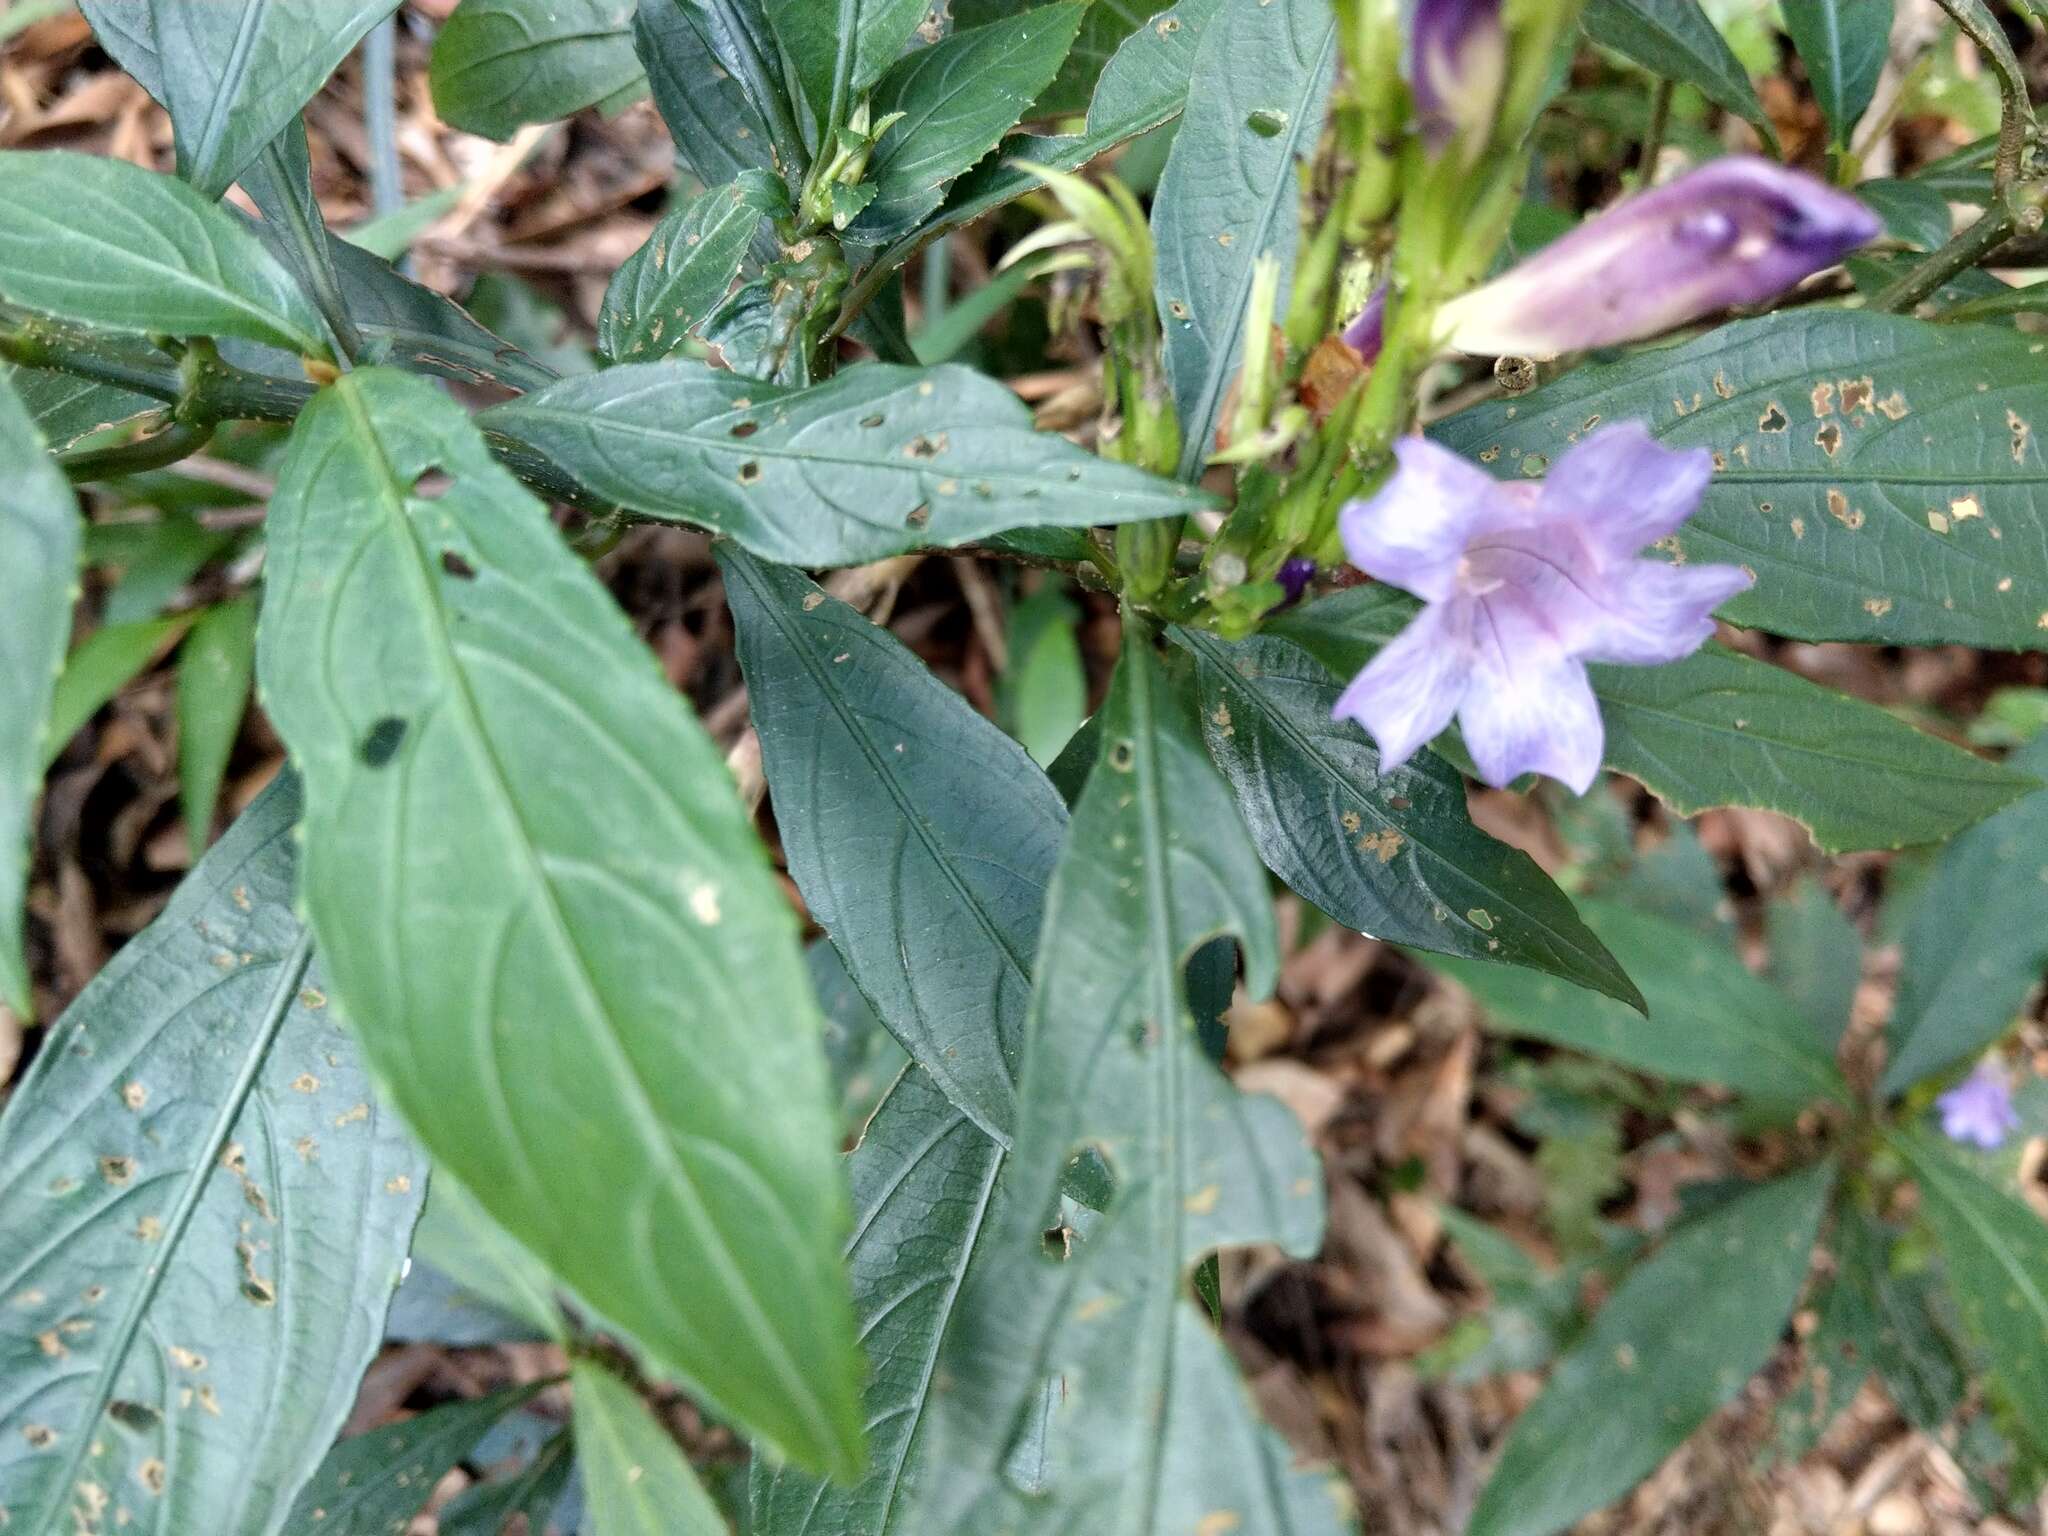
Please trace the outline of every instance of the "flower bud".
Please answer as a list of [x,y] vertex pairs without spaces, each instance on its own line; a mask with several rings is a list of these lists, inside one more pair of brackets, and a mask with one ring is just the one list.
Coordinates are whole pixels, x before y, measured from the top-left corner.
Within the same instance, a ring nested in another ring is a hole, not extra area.
[[1729,307],[1767,302],[1879,234],[1880,222],[1863,204],[1805,174],[1751,156],[1719,159],[1661,187],[1623,200],[1494,281],[1442,307],[1439,331],[1447,344],[1467,353],[1550,359],[1565,351],[1611,345],[1652,336]]
[[1386,284],[1382,283],[1374,289],[1362,310],[1342,329],[1341,338],[1359,357],[1368,367],[1377,360],[1384,343],[1384,324],[1388,292]]
[[1437,155],[1457,143],[1466,162],[1474,160],[1490,138],[1506,80],[1507,44],[1500,13],[1500,0],[1419,0],[1411,27],[1410,85],[1424,142]]

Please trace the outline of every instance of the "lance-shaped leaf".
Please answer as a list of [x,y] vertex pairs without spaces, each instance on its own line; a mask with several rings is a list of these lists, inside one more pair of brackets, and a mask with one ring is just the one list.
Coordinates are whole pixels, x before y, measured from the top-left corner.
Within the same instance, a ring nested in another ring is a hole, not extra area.
[[2048,1450],[2048,1433],[2035,1410],[2048,1398],[2048,1228],[2035,1211],[1983,1179],[1962,1162],[1955,1150],[1924,1131],[1905,1129],[1892,1132],[1889,1144],[1903,1156],[1919,1188],[1921,1216],[1932,1230],[1947,1263],[1949,1289],[1970,1332],[1984,1349],[1992,1372],[2017,1413],[2013,1419],[2038,1450]]
[[593,1360],[577,1360],[572,1367],[573,1425],[592,1536],[727,1536],[729,1526],[668,1431],[654,1417],[636,1392],[609,1369]]
[[156,175],[126,162],[63,151],[0,151],[0,203],[10,210],[0,227],[0,297],[33,310],[114,331],[192,336],[235,336],[307,354],[322,354],[321,321],[294,279],[234,217],[173,178]]
[[1728,325],[1684,346],[1646,351],[1616,364],[1581,368],[1521,399],[1462,412],[1434,429],[1436,438],[1506,476],[1538,474],[1592,424],[1639,418],[1669,447],[1709,447],[1718,469],[1699,512],[1665,544],[1676,559],[1743,564],[1756,573],[1756,585],[1720,610],[1729,620],[1805,639],[1910,644],[1959,643],[2011,649],[2048,648],[2048,380],[2031,337],[1999,327],[1940,325],[1861,311],[1805,309]]
[[729,185],[718,186],[677,206],[657,224],[647,240],[614,274],[605,295],[598,323],[598,349],[612,362],[659,359],[671,354],[728,293],[763,217],[787,207],[782,184],[767,172],[751,170]]
[[[795,188],[810,160],[807,142],[798,121],[801,110],[784,71],[782,51],[766,16],[766,0],[668,0],[679,9],[685,22],[696,31],[701,45],[740,92],[767,133],[773,161]],[[735,133],[751,128],[752,119],[730,123],[727,130]],[[727,100],[721,88],[707,94],[707,103]]]
[[328,245],[347,309],[366,342],[361,362],[389,361],[410,370],[507,390],[529,390],[545,387],[560,375],[488,329],[450,299],[403,276],[387,260],[331,236]]
[[881,136],[866,176],[876,190],[873,200],[848,229],[850,238],[878,245],[910,233],[940,204],[948,184],[983,158],[1056,75],[1077,32],[1086,6],[1067,2],[1030,9],[982,27],[960,31],[897,62],[874,87],[872,107],[876,122],[898,113],[903,116]]
[[819,141],[844,125],[852,106],[898,58],[927,14],[929,0],[765,0],[764,10],[790,62],[809,109],[810,118]]
[[1857,123],[1870,103],[1887,58],[1894,13],[1893,0],[1782,0],[1784,20],[1830,128],[1832,143],[1846,148]]
[[846,1258],[862,1340],[874,1368],[864,1398],[871,1435],[867,1475],[856,1485],[832,1485],[789,1467],[756,1462],[751,1489],[755,1529],[762,1536],[820,1536],[857,1529],[875,1536],[914,1536],[922,1530],[917,1492],[935,1476],[929,1406],[941,1348],[971,1262],[990,1251],[981,1238],[996,1228],[1009,1205],[999,1176],[1006,1156],[919,1068],[906,1071],[878,1106],[849,1162],[855,1209],[855,1233]]
[[282,1530],[295,1493],[320,1462],[376,1349],[423,1193],[426,1165],[375,1097],[355,1045],[328,1005],[307,936],[293,916],[295,788],[288,778],[267,789],[183,883],[162,915],[120,953],[57,1022],[0,1123],[0,1288],[10,1323],[0,1334],[0,1475],[11,1535],[52,1536],[114,1527],[160,1536],[219,1531],[264,1536]]
[[556,120],[587,107],[621,98],[641,85],[642,71],[632,43],[633,0],[552,0],[542,7],[527,0],[463,0],[437,33],[430,61],[430,83],[436,112],[450,124],[493,139],[507,139],[522,125]]
[[1755,1188],[1677,1229],[1653,1257],[1636,1268],[1601,1310],[1582,1339],[1560,1359],[1542,1396],[1518,1419],[1470,1522],[1470,1536],[1549,1536],[1617,1498],[1650,1472],[1770,1358],[1802,1287],[1832,1181],[1832,1166],[1824,1164]]
[[1769,144],[1776,142],[1770,122],[1745,69],[1698,0],[1589,0],[1581,17],[1587,36],[1600,45],[1614,49],[1655,74],[1695,86],[1711,100],[1756,126]]
[[[146,0],[164,95],[175,133],[179,174],[208,198],[219,198],[258,154],[283,132],[365,33],[395,8],[396,0],[234,0],[230,3],[189,4],[181,0]],[[125,1],[141,10],[140,0]]]
[[1274,0],[1267,4],[1231,0],[1204,34],[1188,87],[1188,98],[1198,104],[1175,136],[1152,208],[1158,263],[1155,291],[1164,337],[1166,368],[1181,426],[1181,475],[1192,480],[1213,449],[1213,430],[1232,379],[1237,376],[1257,264],[1267,256],[1280,262],[1282,314],[1300,218],[1296,160],[1312,153],[1320,135],[1337,53],[1337,14],[1326,0]]
[[[1153,3],[1089,5],[1078,36],[1054,82],[1036,99],[1027,115],[1032,118],[1066,117],[1086,113],[1103,72],[1124,42],[1161,8]],[[1015,9],[1016,0],[950,0],[949,8],[956,27],[980,26]]]
[[[1265,996],[1276,962],[1270,902],[1257,860],[1222,782],[1206,758],[1188,701],[1169,689],[1145,628],[1132,621],[1102,720],[1103,756],[1081,797],[1049,894],[1029,1022],[1016,1145],[1005,1179],[1014,1205],[989,1242],[1001,1261],[975,1267],[942,1357],[932,1411],[939,1415],[942,1487],[927,1529],[1001,1529],[1023,1509],[1035,1528],[1148,1533],[1191,1530],[1230,1511],[1244,1530],[1336,1531],[1340,1522],[1323,1480],[1299,1473],[1232,1384],[1234,1371],[1185,1289],[1190,1267],[1214,1247],[1264,1241],[1304,1254],[1321,1240],[1320,1178],[1297,1122],[1274,1100],[1237,1094],[1198,1047],[1182,974],[1189,959],[1210,938],[1229,933],[1243,946],[1248,992]],[[1096,1166],[1100,1214],[1046,1242],[1075,1158]],[[1021,1488],[1011,1453],[1036,1432],[1049,1376],[1061,1382],[1045,1433],[1049,1487]]]
[[689,15],[690,0],[639,0],[634,20],[634,47],[646,71],[655,105],[670,130],[678,156],[706,187],[728,183],[747,170],[774,171],[774,161],[766,122],[736,78],[722,66]]
[[1186,512],[1206,503],[1198,493],[1084,452],[1058,437],[1032,431],[1029,410],[1002,385],[961,366],[925,370],[882,364],[862,364],[812,388],[786,389],[691,362],[624,365],[562,383],[484,412],[480,423],[535,448],[594,494],[653,517],[691,522],[721,532],[766,560],[809,567],[851,564],[925,546],[949,547],[1009,528],[1120,523]]
[[823,1059],[793,922],[714,748],[586,566],[561,545],[541,506],[497,465],[459,407],[427,380],[362,368],[316,398],[299,419],[272,503],[258,672],[272,719],[308,778],[304,900],[345,1006],[400,1108],[491,1215],[664,1366],[792,1456],[835,1469],[859,1464],[858,1362],[836,1256],[845,1215]]
[[12,388],[35,427],[52,451],[61,451],[76,446],[80,440],[105,427],[132,422],[146,414],[167,409],[161,400],[51,369],[0,365],[0,377]]
[[1593,932],[1627,969],[1648,1003],[1648,1019],[1620,1003],[1535,973],[1447,957],[1424,957],[1425,964],[1457,981],[1476,996],[1491,1023],[1503,1032],[1562,1045],[1653,1074],[1733,1088],[1766,1105],[1794,1111],[1822,1098],[1845,1102],[1848,1094],[1833,1061],[1831,1049],[1786,997],[1750,973],[1731,952],[1703,943],[1680,924],[1611,902],[1585,902],[1581,910]]
[[247,594],[211,607],[195,623],[180,652],[176,706],[178,718],[180,793],[190,850],[195,857],[206,848],[229,758],[242,724],[254,671],[256,602]]
[[1036,172],[1020,169],[1023,163],[1071,171],[1121,142],[1178,117],[1186,101],[1197,44],[1224,0],[1185,0],[1151,17],[1119,46],[1097,81],[1083,132],[1066,136],[1017,136],[1001,156],[993,157],[953,184],[942,213],[915,236],[895,243],[873,263],[885,269],[902,264],[920,238],[934,230],[955,228],[1044,184]]
[[1014,1120],[1014,1081],[1044,894],[1068,817],[1059,796],[1021,747],[978,713],[888,633],[793,570],[723,550],[721,558],[754,720],[790,874],[881,1019],[939,1085],[986,1133],[1008,1143]]
[[23,946],[23,908],[34,807],[42,780],[44,741],[56,679],[64,661],[77,582],[81,540],[79,510],[66,479],[46,454],[44,441],[6,377],[0,375],[0,483],[8,488],[0,503],[0,1003],[25,1020],[33,1014]]
[[[2009,1029],[2048,965],[2048,789],[2038,790],[1955,839],[1937,857],[1932,876],[1918,891],[1904,937],[1897,1002],[1888,1029],[1892,1052],[1881,1086],[1886,1093],[1899,1093],[1919,1080],[1974,1057]],[[2048,733],[2014,756],[2012,766],[2048,781]]]
[[1196,657],[1205,735],[1211,755],[1228,778],[1263,861],[1303,897],[1345,926],[1391,942],[1542,970],[1638,1006],[1642,1000],[1621,967],[1580,920],[1570,901],[1526,855],[1493,840],[1470,824],[1461,776],[1426,752],[1392,774],[1382,774],[1372,741],[1352,724],[1332,720],[1331,708],[1343,686],[1313,657],[1288,640],[1266,635],[1235,645],[1200,632],[1176,630],[1173,637]]

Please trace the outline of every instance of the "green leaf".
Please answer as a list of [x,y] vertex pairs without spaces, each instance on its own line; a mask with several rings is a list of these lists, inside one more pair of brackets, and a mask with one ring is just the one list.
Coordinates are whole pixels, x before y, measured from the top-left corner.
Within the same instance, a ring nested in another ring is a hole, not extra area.
[[912,1066],[879,1104],[849,1162],[855,1209],[855,1235],[846,1257],[860,1331],[874,1364],[863,1404],[871,1427],[869,1470],[855,1486],[829,1484],[791,1468],[755,1460],[752,1483],[753,1526],[757,1536],[795,1536],[860,1530],[872,1536],[918,1536],[932,1528],[920,1522],[917,1492],[938,1475],[929,1415],[939,1354],[971,1263],[989,1252],[980,1241],[1009,1215],[1008,1192],[1000,1178],[1005,1153],[950,1102],[927,1074]]
[[895,62],[927,14],[928,0],[765,0],[764,10],[788,58],[794,78],[808,104],[815,142],[822,143],[846,123],[853,105]]
[[[2048,965],[2048,790],[2038,790],[1957,838],[1942,851],[1915,900],[1903,940],[1898,994],[1888,1032],[1892,1051],[1881,1084],[1884,1094],[1898,1094],[1916,1082],[1972,1058],[2008,1031]],[[2048,780],[2048,736],[2042,736],[2013,756],[2011,766]]]
[[1890,236],[1930,252],[1946,242],[1954,228],[1949,203],[1937,187],[1917,180],[1879,179],[1861,183],[1854,188],[1856,195],[1880,215]]
[[901,59],[882,76],[873,91],[872,110],[876,122],[897,112],[904,115],[882,135],[866,173],[878,190],[874,201],[847,230],[850,240],[879,245],[911,233],[939,206],[950,183],[987,155],[1055,76],[1080,26],[1084,3],[1041,6],[984,26],[961,31]]
[[195,859],[209,841],[220,788],[247,705],[254,668],[256,601],[248,594],[214,606],[199,617],[180,649],[177,700],[180,794],[189,844]]
[[100,564],[102,557],[99,548],[104,533],[134,534],[133,540],[112,556],[120,574],[101,607],[102,624],[116,627],[159,616],[172,605],[207,563],[233,543],[233,533],[205,528],[195,515],[180,511],[168,511],[151,522],[122,525],[101,524],[89,531],[86,554],[88,564]]
[[729,1527],[668,1431],[656,1421],[635,1391],[605,1366],[581,1357],[571,1365],[573,1425],[588,1511],[585,1524],[587,1536],[726,1536]]
[[67,657],[49,702],[46,727],[41,739],[41,767],[46,771],[85,724],[139,674],[159,658],[192,621],[190,614],[108,626],[96,630]]
[[1765,911],[1770,957],[1765,977],[1792,1001],[1812,1026],[1818,1038],[1832,1050],[1837,1048],[1850,1023],[1853,1004],[1861,977],[1862,939],[1818,878],[1804,882],[1795,893],[1770,901]]
[[347,1438],[332,1449],[294,1507],[291,1533],[316,1530],[323,1536],[403,1536],[440,1479],[461,1462],[494,1424],[549,1385],[543,1381],[507,1388],[481,1398],[460,1401]]
[[413,1254],[456,1282],[462,1289],[507,1315],[531,1325],[540,1337],[566,1342],[568,1331],[556,1298],[557,1289],[550,1271],[491,1218],[478,1200],[445,1170],[436,1170],[413,1242]]
[[567,1429],[553,1434],[522,1468],[495,1481],[473,1485],[437,1512],[436,1536],[552,1536],[561,1529],[549,1520],[566,1491],[577,1464],[574,1439]]
[[1041,767],[1052,764],[1087,716],[1088,682],[1077,629],[1081,616],[1056,580],[1046,580],[1031,595],[1012,607],[1006,632],[1007,665],[997,684],[998,713],[1003,726]]
[[[1312,1253],[1322,1238],[1321,1180],[1298,1123],[1274,1100],[1238,1094],[1197,1045],[1183,974],[1189,958],[1211,938],[1231,933],[1244,949],[1247,992],[1266,996],[1277,968],[1271,909],[1263,878],[1224,785],[1206,759],[1188,702],[1169,689],[1147,631],[1131,620],[1103,718],[1104,758],[1082,795],[1049,892],[1029,1021],[1015,1153],[1005,1174],[1011,1214],[986,1240],[1000,1260],[974,1270],[941,1358],[932,1411],[938,1416],[938,1504],[921,1529],[1102,1529],[1137,1536],[1193,1530],[1215,1510],[1239,1512],[1245,1531],[1335,1532],[1342,1522],[1323,1479],[1296,1471],[1278,1438],[1258,1425],[1222,1347],[1187,1296],[1186,1279],[1198,1259],[1217,1246],[1270,1241],[1293,1253]],[[1078,1153],[1102,1166],[1101,1215],[1077,1211],[1049,1252],[1044,1233]],[[1054,1470],[1042,1494],[1011,1460],[1043,1416],[1047,1378],[1057,1378],[1041,1460]]]
[[774,171],[769,128],[738,80],[722,66],[689,14],[688,0],[639,0],[634,22],[635,48],[645,68],[656,107],[671,131],[678,157],[706,187],[732,182],[745,170]]
[[662,359],[672,353],[730,291],[762,219],[787,207],[782,184],[766,172],[749,170],[731,185],[717,187],[673,208],[614,275],[606,291],[598,324],[598,349],[611,361]]
[[552,121],[634,90],[644,77],[630,37],[634,0],[553,0],[541,7],[524,0],[462,0],[436,36],[430,59],[430,83],[435,110],[450,125],[494,139],[508,139],[524,124]]
[[[797,123],[798,108],[789,89],[779,45],[767,18],[765,0],[672,0],[696,34],[703,49],[717,63],[713,75],[722,70],[749,104],[754,117],[731,123],[728,132],[745,133],[757,118],[764,127],[773,162],[780,167],[794,190],[810,162],[809,145]],[[729,99],[722,87],[705,93],[704,107],[721,106]],[[683,89],[691,88],[690,76],[683,76]],[[705,90],[700,78],[695,89]]]
[[1006,387],[962,367],[919,369],[874,363],[858,365],[815,387],[795,391],[680,360],[615,367],[491,408],[479,422],[535,448],[594,494],[654,517],[686,521],[723,533],[763,559],[810,567],[853,564],[920,547],[949,547],[1010,528],[1120,523],[1183,513],[1206,503],[1198,493],[1093,455],[1030,426],[1030,412]]
[[[1097,82],[1083,132],[1058,136],[1019,135],[1003,153],[956,181],[938,218],[929,222],[916,240],[934,231],[955,228],[1044,184],[1036,173],[1019,168],[1019,161],[1071,171],[1114,146],[1178,117],[1186,101],[1197,44],[1224,0],[1185,0],[1149,19],[1119,47]],[[907,258],[917,241],[905,238],[890,247],[874,264],[891,269]]]
[[1755,1188],[1676,1229],[1653,1257],[1635,1268],[1556,1367],[1542,1395],[1517,1420],[1468,1526],[1469,1536],[1549,1536],[1613,1501],[1649,1473],[1769,1359],[1801,1290],[1832,1182],[1833,1166],[1823,1164]]
[[1559,457],[1590,421],[1644,420],[1667,446],[1711,448],[1720,467],[1698,515],[1670,542],[1687,560],[1740,562],[1757,573],[1756,586],[1720,610],[1729,620],[1800,638],[2037,649],[2048,644],[2048,378],[2032,337],[1996,327],[1945,326],[1868,312],[1804,309],[1729,325],[1684,346],[1642,352],[1614,365],[1581,368],[1531,395],[1462,412],[1434,430],[1439,440],[1508,474],[1533,473]]
[[2038,1407],[2048,1400],[2048,1228],[2036,1212],[1977,1176],[1950,1148],[1925,1131],[1898,1128],[1887,1139],[1908,1164],[1920,1192],[1920,1214],[1934,1234],[1947,1263],[1948,1283],[1968,1330],[1984,1348],[1991,1372],[2016,1410],[2012,1423],[2028,1435],[2037,1452],[2048,1451],[2048,1432],[2039,1420]]
[[1290,640],[1268,634],[1234,645],[1198,631],[1176,630],[1173,638],[1196,657],[1204,731],[1211,756],[1229,781],[1262,859],[1289,886],[1341,925],[1390,942],[1549,972],[1640,1007],[1642,999],[1620,966],[1581,921],[1570,901],[1526,855],[1488,837],[1470,823],[1462,777],[1428,753],[1398,772],[1383,775],[1370,737],[1353,724],[1332,720],[1331,709],[1344,684]]
[[454,301],[403,276],[390,263],[335,236],[329,246],[346,307],[366,342],[361,363],[390,362],[412,371],[510,390],[540,389],[559,378],[557,372],[484,326]]
[[[1101,75],[1124,42],[1156,12],[1166,9],[1160,0],[1096,0],[1088,6],[1079,34],[1054,82],[1038,96],[1027,115],[1032,118],[1060,117],[1086,113]],[[950,8],[956,26],[977,26],[1014,10],[1019,0],[951,0]]]
[[68,642],[80,560],[80,513],[67,481],[46,454],[44,442],[6,377],[0,377],[0,483],[8,488],[0,503],[0,1004],[25,1021],[34,1014],[23,946],[23,908],[36,801],[41,787],[54,692]]
[[[845,1207],[832,1154],[837,1132],[793,921],[716,751],[583,561],[563,547],[543,508],[497,465],[459,407],[428,381],[361,368],[315,398],[298,419],[272,502],[258,669],[267,709],[307,780],[305,902],[342,1000],[371,1057],[430,1149],[523,1245],[713,1403],[804,1462],[848,1470],[859,1463],[858,1365],[836,1253]],[[461,857],[422,859],[421,836]]]
[[1621,1003],[1537,974],[1448,957],[1422,956],[1423,963],[1472,991],[1494,1026],[1509,1034],[1543,1040],[1663,1077],[1721,1085],[1774,1108],[1798,1109],[1820,1099],[1847,1100],[1831,1051],[1787,999],[1746,970],[1733,955],[1667,920],[1621,905],[1588,901],[1580,909],[1592,931],[1627,969],[1648,1002],[1647,1020]]
[[[1194,480],[1213,449],[1214,430],[1227,390],[1239,371],[1256,266],[1263,256],[1278,259],[1283,273],[1279,301],[1283,315],[1300,217],[1297,161],[1312,155],[1322,130],[1337,53],[1337,16],[1326,0],[1232,1],[1205,32],[1187,89],[1193,109],[1175,136],[1153,204],[1152,226],[1157,252],[1156,298],[1164,334],[1165,366],[1181,425],[1180,477]],[[1278,314],[1251,323],[1278,322]]]
[[1060,798],[1020,747],[937,678],[892,636],[794,571],[721,548],[727,595],[787,864],[813,918],[831,936],[856,984],[909,1053],[985,1132],[1007,1143],[1014,1127],[1016,1066],[1044,891],[1068,820]]
[[1710,100],[1756,126],[1768,145],[1776,146],[1775,135],[1747,71],[1697,0],[1590,0],[1581,16],[1587,36],[1599,45],[1615,50],[1655,75],[1697,87]]
[[426,1165],[378,1102],[354,1043],[325,1001],[307,937],[293,916],[295,788],[287,776],[261,796],[179,888],[160,918],[127,944],[55,1024],[0,1121],[0,1281],[10,1319],[0,1338],[0,1477],[15,1536],[112,1529],[103,1512],[129,1509],[141,1530],[269,1535],[284,1530],[293,1495],[319,1463],[376,1351],[422,1193]]
[[179,175],[208,199],[218,199],[268,145],[297,120],[302,109],[364,34],[394,9],[397,0],[243,0],[239,3],[188,4],[181,0],[149,0],[149,28],[161,72],[162,100],[173,121]]
[[1805,68],[1837,148],[1847,148],[1855,126],[1870,103],[1887,58],[1894,11],[1893,0],[1782,0],[1783,21]]
[[58,371],[0,364],[0,379],[7,381],[51,451],[62,451],[78,445],[81,440],[108,427],[129,424],[146,415],[168,409],[160,400]]
[[0,151],[0,201],[13,211],[0,227],[0,297],[33,310],[118,332],[240,337],[308,355],[324,355],[321,320],[293,278],[234,217],[178,181],[120,161],[64,151]]

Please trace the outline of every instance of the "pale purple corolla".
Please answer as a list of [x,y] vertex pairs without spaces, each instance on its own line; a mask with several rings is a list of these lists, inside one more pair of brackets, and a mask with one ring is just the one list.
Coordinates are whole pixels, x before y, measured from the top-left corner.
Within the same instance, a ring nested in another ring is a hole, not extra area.
[[2003,1069],[1987,1061],[1976,1067],[1970,1075],[1935,1099],[1943,1132],[1950,1140],[1988,1150],[1996,1150],[2021,1123],[2012,1101],[2011,1085]]
[[1605,733],[1584,663],[1662,664],[1690,655],[1713,634],[1713,608],[1751,585],[1750,573],[1728,565],[1677,565],[1637,557],[1644,547],[1670,535],[1694,512],[1713,472],[1707,450],[1666,450],[1637,422],[1602,427],[1566,452],[1543,481],[1500,482],[1455,454],[1417,436],[1394,445],[1399,467],[1377,495],[1345,506],[1339,527],[1349,559],[1363,572],[1424,599],[1423,611],[1369,663],[1338,699],[1332,714],[1355,721],[1373,734],[1384,770],[1402,766],[1457,716],[1472,760],[1485,782],[1503,787],[1528,771],[1547,775],[1584,794],[1601,768]]
[[1418,122],[1426,147],[1439,154],[1455,142],[1463,142],[1468,161],[1485,145],[1506,79],[1507,43],[1502,24],[1500,0],[1418,0],[1412,24],[1409,66],[1410,84]]
[[1759,158],[1736,156],[1715,160],[1663,186],[1625,199],[1486,285],[1445,304],[1437,315],[1444,344],[1469,354],[1547,359],[1566,351],[1610,345],[1659,334],[1719,310],[1769,301],[1876,236],[1882,227],[1875,214],[1854,198],[1799,172]]

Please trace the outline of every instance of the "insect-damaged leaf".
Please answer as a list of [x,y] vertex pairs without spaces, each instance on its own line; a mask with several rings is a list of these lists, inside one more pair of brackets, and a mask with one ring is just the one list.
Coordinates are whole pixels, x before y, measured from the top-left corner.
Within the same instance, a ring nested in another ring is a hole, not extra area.
[[586,566],[563,546],[541,507],[494,461],[460,409],[427,380],[362,368],[318,396],[299,419],[272,503],[258,671],[274,722],[308,777],[305,903],[353,1024],[422,1138],[496,1219],[653,1357],[794,1458],[834,1469],[859,1465],[858,1360],[836,1257],[845,1210],[817,1020],[789,912],[714,748]]
[[113,1527],[159,1536],[199,1532],[276,1533],[354,1400],[359,1377],[375,1351],[423,1194],[426,1164],[374,1096],[353,1039],[339,1024],[292,908],[297,788],[288,778],[265,791],[185,880],[162,915],[121,951],[56,1023],[0,1124],[0,1422],[0,1475],[11,1535],[54,1536]]

